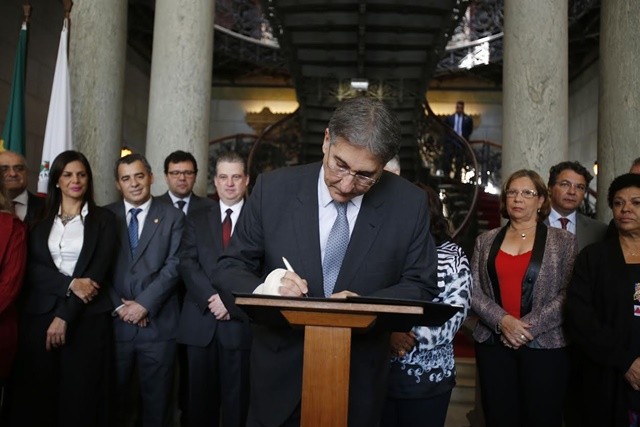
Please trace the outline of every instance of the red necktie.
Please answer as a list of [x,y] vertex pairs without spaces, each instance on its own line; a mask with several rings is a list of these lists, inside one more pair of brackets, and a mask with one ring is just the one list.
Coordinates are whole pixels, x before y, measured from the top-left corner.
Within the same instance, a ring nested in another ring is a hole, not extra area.
[[561,224],[562,229],[567,230],[567,226],[569,222],[569,219],[564,217],[560,217],[559,220]]
[[226,248],[229,242],[231,237],[232,225],[231,215],[234,211],[230,208],[226,210],[226,216],[222,223],[222,234],[223,248]]

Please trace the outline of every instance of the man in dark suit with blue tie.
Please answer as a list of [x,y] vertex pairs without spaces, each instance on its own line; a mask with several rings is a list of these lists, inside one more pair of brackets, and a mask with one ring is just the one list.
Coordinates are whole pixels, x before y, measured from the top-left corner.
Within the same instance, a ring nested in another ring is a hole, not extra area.
[[187,290],[183,306],[178,333],[178,343],[186,344],[188,367],[186,421],[187,426],[217,426],[221,423],[225,427],[244,427],[248,408],[249,388],[249,353],[251,342],[251,331],[249,325],[236,319],[231,319],[220,299],[217,288],[212,279],[218,258],[228,244],[244,203],[244,198],[249,180],[244,159],[234,152],[222,154],[217,161],[214,182],[220,201],[209,207],[189,214],[187,218],[183,236],[180,260],[180,271]]
[[181,150],[178,150],[171,153],[165,158],[164,167],[165,180],[169,190],[157,198],[157,200],[171,204],[182,211],[187,214],[200,208],[208,206],[213,203],[210,199],[196,195],[193,191],[197,176],[198,169],[196,160],[192,154]]
[[107,206],[116,216],[119,241],[111,291],[111,296],[114,307],[115,366],[116,386],[115,390],[116,426],[124,425],[126,418],[130,416],[130,408],[127,408],[132,375],[137,367],[142,403],[142,423],[144,427],[168,426],[170,422],[170,402],[176,350],[176,335],[180,308],[175,289],[179,279],[177,267],[179,262],[178,253],[184,225],[184,216],[179,210],[153,199],[150,192],[153,176],[150,165],[141,154],[132,154],[117,160],[115,168],[116,185],[124,200]]
[[[382,169],[399,150],[400,126],[395,114],[383,103],[372,98],[360,97],[342,102],[335,111],[325,132],[322,163],[280,169],[260,176],[236,228],[233,239],[218,263],[213,283],[223,288],[220,294],[226,307],[235,317],[243,314],[234,306],[231,292],[256,293],[298,296],[343,298],[350,295],[430,300],[437,294],[436,275],[436,250],[429,232],[429,215],[425,193],[409,182]],[[251,395],[247,426],[297,426],[300,422],[303,346],[303,332],[294,329],[254,325],[251,358]],[[388,334],[379,331],[353,335],[350,369],[349,425],[368,427],[378,424],[385,392],[388,363]],[[284,270],[282,257],[286,257],[295,272]]]

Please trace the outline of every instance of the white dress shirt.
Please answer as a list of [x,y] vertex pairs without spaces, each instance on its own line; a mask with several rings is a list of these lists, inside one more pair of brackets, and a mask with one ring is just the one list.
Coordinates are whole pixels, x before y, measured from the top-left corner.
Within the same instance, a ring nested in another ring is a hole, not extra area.
[[180,209],[177,203],[178,201],[182,201],[186,202],[182,210],[184,214],[187,214],[189,207],[192,193],[191,193],[187,196],[183,198],[178,197],[174,195],[171,191],[167,191],[174,207]]
[[[85,203],[82,208],[80,215],[76,216],[64,226],[58,214],[54,219],[48,241],[48,247],[52,257],[53,262],[60,272],[68,276],[72,276],[80,253],[82,249],[84,240],[84,221],[88,213],[88,205]],[[61,214],[61,207],[58,213]]]
[[13,199],[14,205],[14,211],[17,217],[23,222],[27,214],[28,204],[28,193],[26,189]]

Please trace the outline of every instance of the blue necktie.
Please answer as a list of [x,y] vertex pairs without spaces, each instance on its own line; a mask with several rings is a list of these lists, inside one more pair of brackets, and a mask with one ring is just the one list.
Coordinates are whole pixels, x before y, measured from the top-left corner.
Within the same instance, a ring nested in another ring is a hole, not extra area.
[[337,211],[337,217],[330,231],[325,249],[323,265],[324,291],[325,297],[331,296],[340,270],[343,259],[349,243],[349,226],[346,213],[347,209],[347,203],[339,203],[334,201],[333,203]]
[[138,222],[137,215],[143,210],[139,208],[133,208],[129,210],[131,216],[128,228],[128,234],[131,252],[132,256],[134,255],[137,248],[139,239],[138,234],[138,228],[139,224]]

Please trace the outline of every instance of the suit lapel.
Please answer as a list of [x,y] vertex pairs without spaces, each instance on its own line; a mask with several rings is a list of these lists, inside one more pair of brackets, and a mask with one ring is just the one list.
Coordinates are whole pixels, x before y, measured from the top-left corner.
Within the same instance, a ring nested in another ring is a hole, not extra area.
[[[158,202],[152,199],[148,214],[147,214],[135,254],[133,257],[133,263],[137,262],[141,255],[145,250],[162,221],[164,216],[161,210]],[[128,234],[127,236],[127,242],[128,240]]]
[[206,220],[206,224],[202,224],[205,226],[202,230],[210,230],[209,239],[212,243],[210,244],[215,248],[213,253],[218,254],[222,253],[223,249],[222,244],[221,216],[220,212],[220,208],[218,204],[216,204],[207,210]]
[[298,270],[296,264],[301,263],[300,275],[308,281],[312,295],[323,296],[323,285],[319,235],[317,179],[320,172],[319,168],[313,168],[313,172],[309,173],[299,187],[292,213],[295,237],[293,241],[297,242],[298,256],[289,258],[297,272]]
[[89,212],[84,223],[84,236],[83,245],[74,270],[74,277],[80,277],[86,269],[93,256],[97,244],[98,226],[94,213]]
[[336,283],[334,293],[347,289],[349,284],[353,281],[358,270],[366,258],[373,243],[377,237],[384,214],[384,199],[377,197],[377,193],[366,194],[363,199],[349,243]]
[[130,261],[132,260],[131,249],[129,241],[128,233],[128,229],[126,217],[127,213],[125,209],[124,201],[120,201],[117,205],[117,209],[114,210],[117,219],[117,223],[122,225],[118,227],[119,229],[119,233],[120,245],[123,251],[125,251],[127,255],[127,259]]

